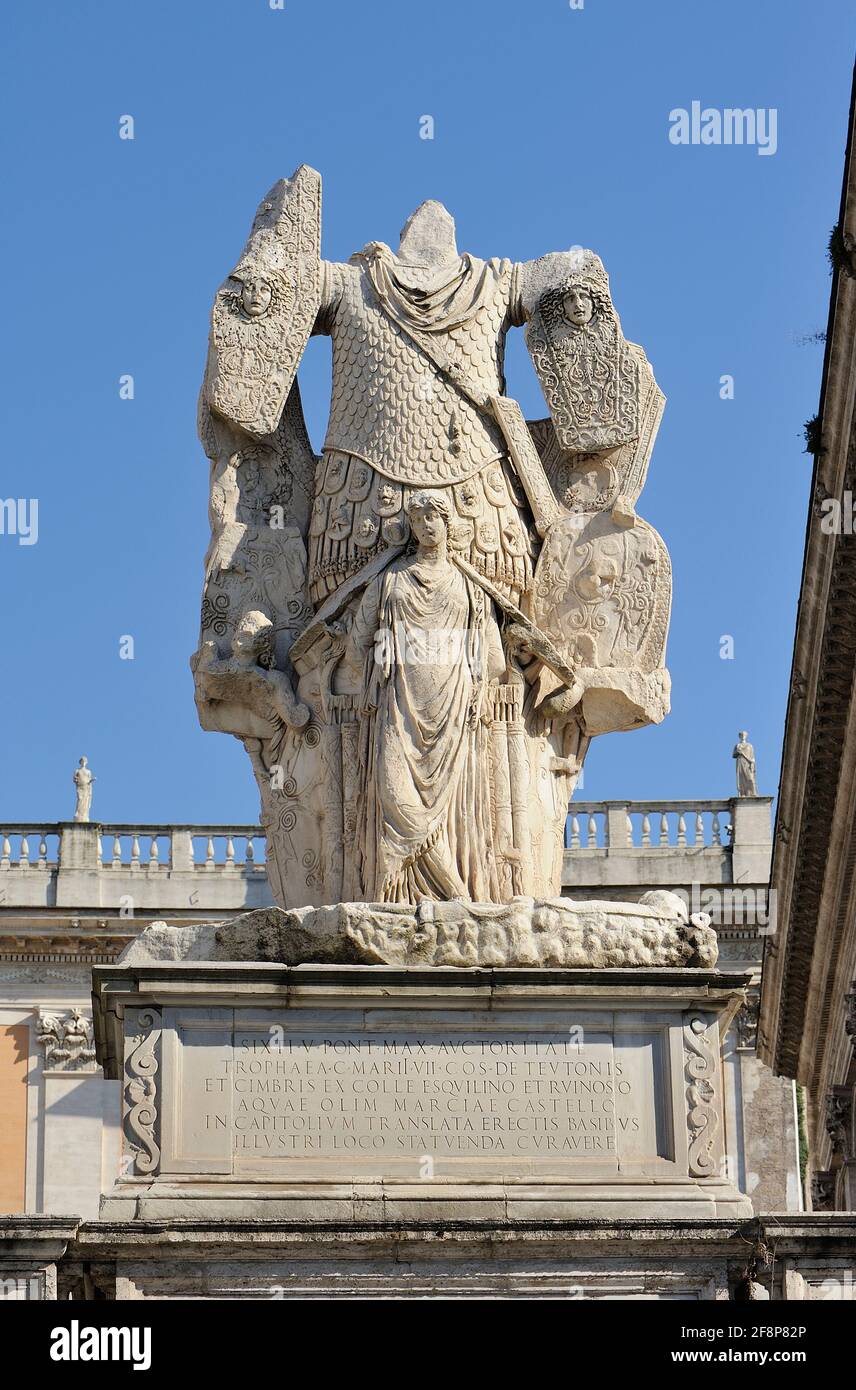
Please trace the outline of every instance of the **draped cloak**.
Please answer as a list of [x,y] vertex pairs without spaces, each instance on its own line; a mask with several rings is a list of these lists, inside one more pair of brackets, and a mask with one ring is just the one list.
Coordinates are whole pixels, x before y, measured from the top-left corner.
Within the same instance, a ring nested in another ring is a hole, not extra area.
[[415,555],[397,560],[367,588],[351,632],[352,656],[364,660],[361,760],[365,772],[357,822],[363,898],[368,901],[415,902],[424,896],[445,900],[461,897],[476,901],[499,901],[497,868],[491,825],[488,730],[482,716],[487,678],[487,625],[494,622],[486,596],[452,564],[429,568]]

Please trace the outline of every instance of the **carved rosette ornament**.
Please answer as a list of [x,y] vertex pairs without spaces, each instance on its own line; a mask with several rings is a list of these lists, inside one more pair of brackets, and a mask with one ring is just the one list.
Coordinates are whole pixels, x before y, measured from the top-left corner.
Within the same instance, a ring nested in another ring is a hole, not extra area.
[[684,1032],[685,1070],[687,1085],[686,1093],[688,1105],[687,1117],[689,1134],[688,1168],[691,1175],[710,1178],[718,1173],[717,1140],[719,1125],[716,1078],[719,1063],[718,1049],[715,1045],[716,1025],[702,1015],[692,1014],[685,1017]]
[[126,1063],[125,1105],[125,1124],[130,1150],[133,1154],[136,1172],[147,1175],[156,1171],[160,1160],[160,1149],[157,1138],[158,1122],[156,1075],[158,1071],[158,1054],[161,1035],[161,1013],[153,1008],[139,1010],[137,1022],[138,1033],[129,1039]]

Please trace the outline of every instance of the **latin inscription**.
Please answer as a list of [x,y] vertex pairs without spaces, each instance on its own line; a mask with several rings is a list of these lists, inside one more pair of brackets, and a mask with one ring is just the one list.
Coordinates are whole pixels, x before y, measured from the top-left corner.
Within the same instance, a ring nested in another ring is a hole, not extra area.
[[601,1034],[582,1045],[564,1035],[469,1037],[462,1035],[372,1035],[291,1034],[275,1027],[270,1033],[236,1032],[231,1059],[221,1061],[204,1080],[206,1130],[230,1130],[235,1155],[254,1157],[431,1154],[449,1156],[491,1153],[512,1156],[608,1157],[621,1151],[621,1136],[639,1133],[641,1121],[633,1084],[611,1039]]

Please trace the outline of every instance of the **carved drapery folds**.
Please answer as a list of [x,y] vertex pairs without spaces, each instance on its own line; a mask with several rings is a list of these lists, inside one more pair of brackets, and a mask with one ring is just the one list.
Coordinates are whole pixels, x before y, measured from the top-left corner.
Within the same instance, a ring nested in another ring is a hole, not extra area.
[[152,1007],[138,1010],[136,1027],[138,1031],[126,1042],[125,1127],[128,1151],[133,1155],[136,1173],[146,1175],[156,1172],[160,1160],[157,1083],[159,1045],[161,1036],[161,1013]]
[[[202,727],[236,734],[248,750],[260,790],[272,889],[281,907],[372,900],[371,873],[363,846],[384,838],[361,740],[378,675],[351,662],[348,643],[366,588],[388,568],[406,570],[420,543],[409,522],[415,498],[427,488],[444,520],[443,546],[470,585],[484,592],[496,641],[485,678],[474,670],[475,705],[459,718],[486,726],[487,810],[450,834],[476,838],[442,849],[450,860],[485,862],[490,896],[551,898],[560,892],[566,810],[593,735],[661,721],[669,709],[669,677],[664,665],[671,591],[669,554],[658,534],[635,514],[664,402],[642,349],[624,340],[603,267],[594,253],[560,253],[521,265],[457,254],[452,218],[439,204],[425,204],[407,221],[398,255],[379,242],[336,266],[319,259],[320,177],[304,166],[265,198],[240,261],[217,295],[200,410],[200,434],[211,463],[211,544],[207,554],[200,648],[192,660]],[[310,332],[329,334],[333,343],[333,390],[327,444],[316,458],[304,424],[295,372]],[[504,340],[509,325],[527,323],[527,340],[550,406],[551,421],[527,422],[504,386]],[[397,733],[385,719],[375,720],[378,760],[392,736],[401,744],[391,758],[420,759],[429,781],[431,752],[410,706]],[[463,760],[449,755],[444,775],[463,779],[456,799],[472,802]],[[443,683],[451,667],[426,662],[417,684]],[[439,828],[427,826],[419,856],[436,855]],[[407,886],[441,881],[416,865]]]
[[717,1029],[716,1023],[700,1014],[688,1014],[684,1024],[684,1042],[689,1149],[688,1160],[690,1173],[701,1177],[710,1177],[717,1173],[719,1164],[719,1107],[717,1101],[719,1057]]
[[79,1009],[73,1008],[60,1014],[39,1009],[36,1020],[36,1034],[39,1045],[44,1048],[44,1065],[46,1069],[69,1071],[94,1071],[97,1067],[91,1020]]

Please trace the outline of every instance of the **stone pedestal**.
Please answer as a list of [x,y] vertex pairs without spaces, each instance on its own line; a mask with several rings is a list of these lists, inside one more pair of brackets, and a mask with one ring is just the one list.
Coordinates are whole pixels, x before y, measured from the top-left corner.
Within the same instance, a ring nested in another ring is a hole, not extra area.
[[181,962],[97,966],[93,972],[97,1048],[106,1075],[124,1079],[124,1169],[102,1204],[102,1222],[188,1219],[301,1221],[324,1226],[355,1221],[525,1224],[595,1218],[743,1218],[752,1208],[730,1181],[723,1141],[720,1041],[748,977],[705,970],[468,969]]

